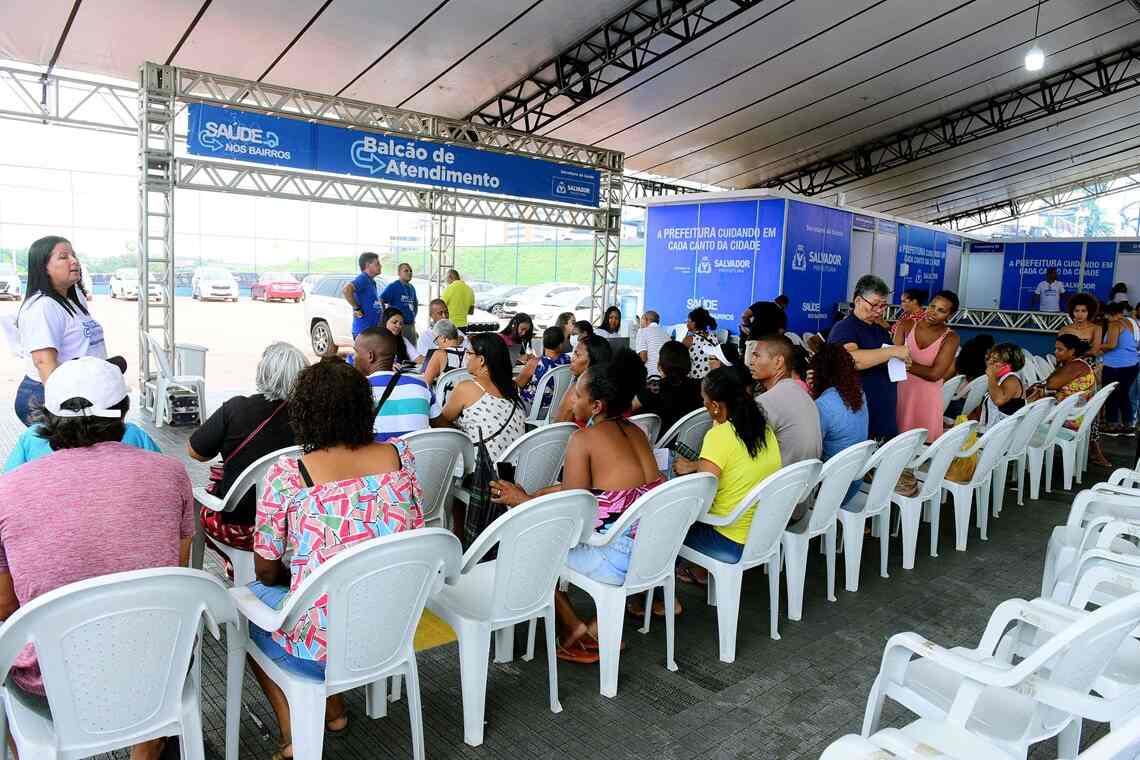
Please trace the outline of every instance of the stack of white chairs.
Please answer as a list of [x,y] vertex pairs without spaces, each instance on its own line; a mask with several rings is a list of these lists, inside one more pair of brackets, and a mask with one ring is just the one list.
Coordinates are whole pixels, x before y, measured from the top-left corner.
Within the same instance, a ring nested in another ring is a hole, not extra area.
[[161,427],[171,420],[174,411],[170,404],[170,394],[172,390],[186,390],[195,394],[198,403],[199,425],[206,420],[206,396],[205,379],[200,375],[178,375],[170,364],[168,355],[154,336],[150,334],[145,335],[148,349],[155,359],[157,371],[153,379],[146,382],[143,390],[144,406],[153,411],[155,427]]

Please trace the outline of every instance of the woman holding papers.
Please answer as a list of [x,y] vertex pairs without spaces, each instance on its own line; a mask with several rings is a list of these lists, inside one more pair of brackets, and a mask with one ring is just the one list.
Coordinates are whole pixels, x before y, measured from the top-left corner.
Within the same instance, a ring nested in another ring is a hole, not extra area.
[[952,365],[959,345],[959,337],[947,326],[947,321],[956,311],[959,304],[958,297],[951,291],[945,290],[936,294],[928,305],[925,317],[917,321],[903,321],[894,336],[895,345],[906,345],[913,360],[905,380],[899,384],[897,398],[897,419],[900,432],[917,428],[927,428],[929,442],[936,440],[943,433],[943,414],[942,379]]

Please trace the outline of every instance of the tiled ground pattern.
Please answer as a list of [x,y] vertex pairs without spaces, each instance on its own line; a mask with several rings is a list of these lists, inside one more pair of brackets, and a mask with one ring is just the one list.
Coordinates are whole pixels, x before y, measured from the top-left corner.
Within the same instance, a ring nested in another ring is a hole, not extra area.
[[[644,636],[627,620],[617,699],[600,697],[596,666],[559,665],[561,715],[548,709],[545,655],[540,634],[534,661],[491,665],[487,696],[485,744],[477,749],[463,744],[457,648],[454,643],[421,653],[418,659],[422,684],[427,756],[434,758],[649,758],[656,760],[703,758],[815,759],[837,735],[859,731],[867,694],[888,636],[911,629],[945,645],[975,645],[993,608],[1006,598],[1038,596],[1044,547],[1051,527],[1064,521],[1073,494],[1057,491],[1045,498],[1018,508],[1015,493],[1008,493],[1002,518],[991,522],[989,542],[981,542],[972,528],[968,552],[954,552],[951,511],[945,506],[939,558],[929,558],[927,525],[922,528],[915,571],[902,571],[900,540],[892,539],[888,579],[878,578],[878,541],[868,536],[858,593],[844,592],[842,557],[837,568],[837,603],[826,602],[823,556],[812,551],[802,622],[787,621],[785,601],[781,600],[780,641],[768,638],[768,583],[759,567],[745,577],[736,662],[728,665],[718,660],[715,609],[705,605],[703,591],[678,583],[684,613],[678,620],[676,641],[679,672],[665,670],[664,622],[655,619],[652,632]],[[392,704],[387,718],[373,721],[364,716],[362,694],[351,693],[352,726],[346,736],[326,739],[326,757],[335,760],[411,757],[406,701]],[[241,755],[248,760],[268,758],[276,748],[275,723],[267,703],[247,670],[243,703]],[[223,740],[224,648],[210,638],[205,649],[205,722],[209,755],[220,759]],[[151,430],[164,450],[183,459],[187,428]],[[8,408],[0,410],[0,451],[6,451],[21,428]],[[1133,463],[1133,438],[1109,441],[1110,456],[1120,465]],[[884,723],[906,723],[909,715],[888,702]],[[1031,758],[1055,758],[1054,742],[1039,744]],[[205,466],[187,461],[195,483],[205,482]],[[1085,743],[1103,734],[1105,727],[1086,723]],[[1105,479],[1108,471],[1093,469],[1086,484]],[[525,627],[515,636],[518,653],[525,644]],[[581,612],[589,611],[589,599],[576,595]]]

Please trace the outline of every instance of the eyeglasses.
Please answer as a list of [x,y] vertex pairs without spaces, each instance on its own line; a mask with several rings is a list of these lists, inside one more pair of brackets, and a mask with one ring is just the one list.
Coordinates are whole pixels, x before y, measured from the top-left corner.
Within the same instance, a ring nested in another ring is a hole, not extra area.
[[876,302],[870,300],[863,296],[859,296],[872,310],[879,311],[884,310],[888,305],[886,301],[882,301]]

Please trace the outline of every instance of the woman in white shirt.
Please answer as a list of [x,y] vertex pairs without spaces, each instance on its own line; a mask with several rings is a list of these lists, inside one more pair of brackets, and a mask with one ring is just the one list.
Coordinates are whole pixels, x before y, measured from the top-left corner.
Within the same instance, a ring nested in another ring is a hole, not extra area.
[[70,242],[62,237],[48,236],[35,241],[29,249],[27,296],[17,315],[16,325],[22,350],[27,356],[25,375],[16,393],[15,412],[24,425],[34,424],[33,415],[44,400],[44,383],[58,366],[73,359],[88,356],[107,359],[103,328],[89,313],[84,296],[78,287],[82,274],[81,267]]
[[605,338],[610,338],[619,337],[621,329],[622,314],[620,310],[617,306],[610,306],[605,311],[602,319],[600,323],[594,327],[594,333]]

